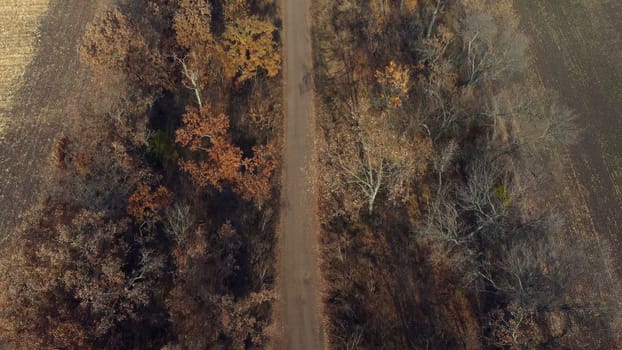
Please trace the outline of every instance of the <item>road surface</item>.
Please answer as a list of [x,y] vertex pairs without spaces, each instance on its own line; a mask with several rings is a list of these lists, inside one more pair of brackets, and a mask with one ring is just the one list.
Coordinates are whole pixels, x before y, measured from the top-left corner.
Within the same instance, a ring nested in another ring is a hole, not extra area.
[[285,94],[286,111],[285,120],[285,146],[284,150],[281,233],[280,244],[280,288],[281,298],[279,307],[283,335],[278,348],[296,350],[319,350],[323,348],[323,334],[319,317],[320,301],[318,290],[317,234],[316,195],[312,189],[313,165],[313,106],[311,73],[312,63],[311,38],[309,18],[309,0],[283,0],[284,20]]

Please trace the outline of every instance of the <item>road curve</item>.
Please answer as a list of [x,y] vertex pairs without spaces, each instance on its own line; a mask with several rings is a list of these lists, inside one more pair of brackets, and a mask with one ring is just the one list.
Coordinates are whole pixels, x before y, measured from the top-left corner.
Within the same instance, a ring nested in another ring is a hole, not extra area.
[[310,0],[283,0],[284,26],[284,50],[285,66],[284,90],[286,107],[285,122],[285,139],[283,173],[283,180],[280,249],[280,290],[281,298],[280,307],[283,336],[279,347],[283,349],[302,350],[318,350],[323,348],[323,333],[319,317],[320,303],[318,292],[317,234],[316,195],[312,188],[313,160],[313,103],[311,74],[312,62],[311,39],[309,16]]

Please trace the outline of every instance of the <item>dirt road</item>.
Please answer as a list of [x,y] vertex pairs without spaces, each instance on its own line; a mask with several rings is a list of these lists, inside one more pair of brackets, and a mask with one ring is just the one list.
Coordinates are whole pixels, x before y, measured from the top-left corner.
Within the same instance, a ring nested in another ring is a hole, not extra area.
[[593,239],[600,237],[605,240],[604,246],[616,253],[618,273],[622,273],[622,214],[622,36],[622,2],[614,0],[550,1],[516,0],[516,5],[521,15],[523,24],[532,39],[538,73],[544,84],[560,93],[562,100],[579,114],[579,122],[585,130],[584,137],[579,145],[571,150],[565,176],[565,191],[567,196],[560,195],[558,205],[566,206],[565,198],[575,203],[568,209],[570,222],[575,228]]
[[[97,1],[87,1],[79,0],[69,1],[51,0],[47,11],[40,23],[38,39],[33,58],[24,73],[21,87],[16,87],[11,104],[6,112],[7,118],[0,140],[0,169],[2,173],[0,180],[0,239],[11,232],[23,214],[34,202],[43,187],[50,170],[50,160],[51,148],[54,138],[70,123],[79,121],[80,112],[79,107],[86,98],[88,81],[85,68],[80,65],[76,49],[76,45],[83,32],[84,26],[94,15]],[[28,6],[26,1],[21,6]]]
[[312,86],[311,77],[312,57],[310,37],[309,8],[309,0],[283,0],[284,16],[285,95],[286,110],[285,125],[285,144],[283,172],[283,202],[280,247],[280,278],[281,300],[280,306],[283,338],[279,348],[295,350],[318,350],[323,348],[323,334],[318,315],[320,300],[318,293],[317,252],[317,223],[315,205],[316,201],[312,185],[313,113]]

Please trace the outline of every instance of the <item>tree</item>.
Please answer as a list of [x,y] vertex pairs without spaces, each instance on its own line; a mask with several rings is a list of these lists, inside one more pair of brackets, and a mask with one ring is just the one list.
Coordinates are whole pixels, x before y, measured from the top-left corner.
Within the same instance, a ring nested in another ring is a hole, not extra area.
[[517,16],[510,1],[469,0],[464,2],[465,15],[461,23],[460,35],[464,44],[466,80],[472,84],[488,81],[496,81],[517,72],[523,71],[528,61],[527,56],[528,39],[520,30]]
[[467,182],[460,188],[458,193],[462,209],[471,214],[476,218],[476,223],[475,232],[482,232],[483,229],[489,226],[495,226],[498,221],[507,214],[507,203],[497,196],[494,190],[496,186],[500,185],[506,188],[510,185],[505,182],[501,165],[495,161],[479,156],[482,158],[477,158],[470,164],[467,175]]
[[406,67],[397,64],[392,60],[384,70],[378,70],[374,73],[381,90],[381,99],[386,102],[383,105],[393,108],[398,108],[402,106],[403,101],[408,93],[409,85],[409,77],[410,71]]
[[160,51],[151,48],[144,35],[149,35],[153,33],[144,33],[117,8],[115,7],[96,18],[92,23],[87,25],[79,50],[81,59],[89,64],[96,76],[101,76],[111,73],[122,73],[134,87],[142,90],[157,89],[170,85],[168,65],[165,58]]
[[233,144],[229,132],[229,118],[223,114],[214,115],[208,105],[204,106],[201,111],[189,110],[183,117],[184,127],[177,131],[176,141],[193,152],[199,153],[200,157],[196,160],[182,160],[181,165],[182,169],[189,173],[195,183],[201,188],[212,186],[219,190],[229,186],[246,200],[254,200],[259,206],[269,197],[270,191],[269,179],[276,168],[275,154],[273,146],[254,146],[252,157],[244,157],[241,149]]
[[262,330],[267,326],[266,320],[258,317],[258,310],[274,299],[273,293],[265,289],[239,298],[234,298],[221,292],[224,288],[225,281],[238,269],[237,255],[242,243],[241,238],[231,223],[226,222],[214,234],[219,244],[210,244],[204,231],[199,228],[191,232],[182,240],[177,242],[174,254],[177,268],[174,275],[175,285],[169,295],[167,302],[173,324],[178,334],[178,345],[183,349],[200,349],[225,347],[235,349],[250,348],[264,348],[268,340]]
[[194,224],[195,220],[194,216],[190,213],[190,207],[187,205],[174,204],[173,206],[166,209],[165,212],[165,231],[178,242],[182,242],[190,232]]
[[261,71],[265,71],[268,77],[274,77],[279,73],[281,65],[281,59],[279,50],[277,45],[273,39],[273,33],[277,30],[271,23],[254,17],[242,18],[228,25],[223,37],[223,43],[226,54],[225,67],[225,72],[228,77],[235,78],[237,83],[240,84],[256,75]]
[[175,38],[177,45],[199,58],[201,64],[207,64],[208,59],[213,55],[210,51],[217,49],[217,42],[210,30],[211,28],[211,7],[208,1],[202,0],[197,1],[180,1],[173,20],[173,28],[175,32]]
[[137,190],[128,198],[128,204],[127,213],[138,222],[141,223],[146,219],[153,215],[157,215],[160,210],[171,205],[171,194],[165,187],[160,186],[154,191],[150,190],[149,186],[143,184],[139,184]]
[[517,128],[516,133],[517,141],[523,145],[523,149],[529,152],[533,155],[557,154],[576,144],[580,140],[581,130],[576,121],[577,117],[576,113],[566,106],[560,103],[557,97],[553,96],[550,92],[543,91],[537,96],[533,96],[530,102],[527,106],[517,113],[516,120],[516,124]]
[[261,208],[263,202],[269,198],[271,194],[272,185],[270,181],[272,175],[277,168],[276,155],[277,153],[272,144],[267,145],[253,146],[253,157],[249,157],[242,160],[242,177],[237,187],[243,198],[247,200],[253,199]]
[[429,154],[429,146],[424,139],[418,139],[393,129],[390,123],[390,118],[386,113],[375,111],[370,108],[365,108],[352,116],[353,130],[344,130],[335,135],[335,141],[330,147],[337,171],[341,176],[344,184],[357,187],[367,203],[368,214],[372,214],[375,202],[381,190],[387,190],[390,198],[394,200],[406,197],[410,182],[425,171],[426,167],[425,163]]
[[[104,347],[119,349],[136,341],[143,347],[155,338],[148,341],[149,333],[162,326],[157,319],[144,319],[145,312],[156,312],[153,303],[153,292],[164,264],[161,257],[143,247],[139,247],[140,259],[132,264],[130,243],[127,239],[130,220],[109,218],[107,213],[84,210],[73,213],[60,204],[46,209],[42,219],[24,230],[12,244],[10,259],[3,260],[0,299],[2,320],[9,320],[1,328],[1,338],[17,349],[99,348]],[[140,334],[136,334],[135,327],[144,327]]]
[[501,309],[491,312],[489,326],[493,332],[490,338],[491,345],[500,348],[507,348],[512,350],[531,349],[539,347],[538,340],[543,336],[540,332],[540,328],[535,321],[535,312],[521,307],[510,304],[503,310]]
[[131,59],[131,55],[135,53],[134,51],[146,51],[146,44],[140,34],[131,27],[126,16],[122,14],[118,8],[114,8],[106,12],[94,22],[88,25],[86,29],[82,45],[79,50],[81,55],[81,58],[90,64],[96,74],[105,74],[110,70],[123,71],[127,71]]
[[438,18],[439,12],[444,8],[445,4],[445,0],[436,0],[436,2],[432,15],[431,19],[429,23],[428,28],[426,32],[426,38],[430,38],[431,35],[434,28],[434,26]]

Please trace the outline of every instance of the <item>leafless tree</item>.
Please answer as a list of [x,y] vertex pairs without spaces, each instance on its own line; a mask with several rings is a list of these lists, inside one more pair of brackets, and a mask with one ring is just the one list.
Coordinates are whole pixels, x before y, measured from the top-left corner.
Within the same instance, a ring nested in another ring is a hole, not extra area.
[[357,187],[367,203],[368,214],[372,214],[375,202],[380,192],[385,189],[391,198],[396,199],[406,192],[406,184],[425,168],[426,151],[424,147],[419,148],[420,152],[416,152],[418,148],[415,142],[410,141],[407,136],[391,128],[388,116],[384,113],[377,112],[367,108],[353,117],[357,124],[353,126],[353,130],[340,132],[332,146],[332,151],[338,171],[346,184]]
[[436,0],[436,2],[432,15],[432,17],[428,26],[426,37],[426,38],[430,38],[432,32],[434,28],[434,26],[437,20],[439,13],[443,8],[445,5],[445,0]]
[[519,30],[516,16],[511,8],[511,4],[506,1],[493,2],[485,0],[476,0],[470,2],[477,3],[477,7],[471,4],[465,6],[465,13],[460,31],[464,46],[466,71],[467,79],[471,84],[475,84],[486,81],[494,81],[508,76],[514,72],[520,71],[526,67],[528,40],[526,36]]
[[190,211],[190,207],[188,205],[180,204],[176,204],[171,207],[166,209],[165,216],[165,228],[168,234],[175,238],[176,241],[180,243],[184,241],[188,233],[194,224],[194,218]]
[[502,176],[500,166],[493,161],[483,158],[477,158],[470,164],[467,175],[468,177],[466,184],[460,188],[459,193],[460,202],[463,209],[475,214],[478,219],[480,226],[476,229],[478,230],[487,224],[491,223],[504,214],[505,210],[503,205],[493,192],[493,188],[501,182]]
[[187,57],[181,58],[176,55],[172,56],[178,64],[179,63],[182,69],[182,73],[184,78],[184,86],[194,92],[195,97],[197,104],[200,110],[202,107],[201,91],[200,82],[200,78],[198,70],[189,67],[187,62],[188,58]]
[[458,148],[457,144],[454,140],[450,140],[448,144],[443,148],[436,155],[432,160],[433,171],[437,174],[438,182],[437,184],[438,188],[438,197],[442,191],[443,185],[442,176],[447,170],[454,158]]
[[543,94],[546,97],[534,97],[534,102],[522,113],[516,118],[518,128],[516,132],[516,136],[526,151],[536,155],[538,154],[557,153],[562,152],[579,141],[582,130],[578,125],[576,113],[566,106],[559,102],[559,100],[545,91]]

